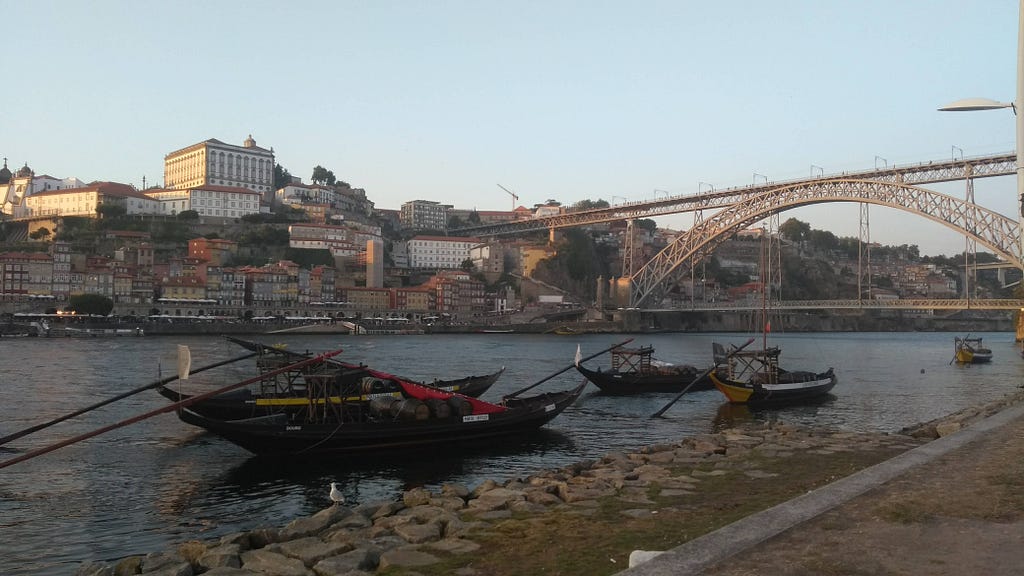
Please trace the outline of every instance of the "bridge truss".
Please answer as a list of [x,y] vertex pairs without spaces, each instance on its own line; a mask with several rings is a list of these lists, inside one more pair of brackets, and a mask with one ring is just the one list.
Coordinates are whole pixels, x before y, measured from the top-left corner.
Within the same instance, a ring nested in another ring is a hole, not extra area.
[[828,202],[856,202],[880,205],[907,211],[935,221],[970,237],[989,248],[1015,266],[1020,266],[1020,230],[1017,222],[984,207],[920,187],[902,183],[898,177],[889,181],[841,178],[802,181],[795,184],[777,186],[756,195],[751,195],[706,218],[677,239],[644,265],[631,277],[630,306],[639,308],[648,301],[681,266],[690,266],[734,234],[754,223],[771,215],[802,206]]

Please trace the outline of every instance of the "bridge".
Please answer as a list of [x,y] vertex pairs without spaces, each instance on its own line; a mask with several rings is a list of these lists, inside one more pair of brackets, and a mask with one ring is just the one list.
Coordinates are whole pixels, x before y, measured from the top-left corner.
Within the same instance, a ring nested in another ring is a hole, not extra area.
[[[776,182],[767,182],[723,190],[613,205],[607,208],[571,211],[555,216],[459,229],[453,233],[485,237],[491,237],[617,221],[689,212],[718,211],[706,218],[698,218],[693,227],[679,236],[663,250],[628,277],[630,307],[658,307],[654,297],[667,280],[682,270],[690,269],[723,242],[738,232],[761,220],[798,207],[831,202],[852,202],[896,208],[935,221],[987,247],[1016,269],[1022,267],[1020,226],[1017,219],[1007,217],[968,201],[927,189],[922,185],[963,180],[969,184],[976,178],[1016,175],[1016,153],[994,155],[926,162]],[[1007,308],[1021,308],[1015,299]],[[862,301],[858,307],[867,307]]]

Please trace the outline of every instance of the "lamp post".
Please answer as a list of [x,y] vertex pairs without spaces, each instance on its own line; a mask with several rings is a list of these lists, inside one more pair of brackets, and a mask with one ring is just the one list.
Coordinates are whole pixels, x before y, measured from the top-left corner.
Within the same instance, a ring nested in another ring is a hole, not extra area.
[[1014,102],[1001,102],[985,98],[969,98],[957,101],[937,109],[941,111],[971,111],[1010,108],[1014,111],[1016,124],[1015,144],[1016,148],[1016,185],[1018,205],[1018,231],[1021,243],[1018,247],[1018,259],[1024,275],[1024,117],[1020,112],[1021,106],[1024,102],[1024,0],[1020,0],[1018,10],[1018,29],[1016,95]]

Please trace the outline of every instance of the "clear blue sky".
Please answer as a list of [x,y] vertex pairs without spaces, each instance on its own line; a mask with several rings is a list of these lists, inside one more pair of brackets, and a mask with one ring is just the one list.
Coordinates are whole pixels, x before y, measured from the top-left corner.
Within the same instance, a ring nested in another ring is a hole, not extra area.
[[[14,169],[26,162],[39,173],[85,180],[162,183],[163,155],[211,137],[239,145],[251,133],[260,146],[273,147],[279,163],[307,181],[318,163],[366,193],[381,208],[396,208],[409,199],[428,199],[481,210],[511,209],[511,199],[497,184],[515,191],[527,207],[550,198],[569,204],[582,199],[642,200],[662,189],[672,194],[697,192],[699,181],[721,188],[751,183],[755,172],[775,181],[809,175],[812,163],[831,173],[895,164],[950,158],[956,145],[967,156],[1013,151],[1014,127],[1012,112],[938,113],[936,107],[970,95],[1012,101],[1015,92],[1017,3],[1011,0],[785,1],[489,2],[47,1],[0,0],[4,31],[3,67],[6,79],[0,102],[0,152]],[[918,244],[924,254],[961,252],[963,238],[918,216],[872,207],[872,240],[890,244]],[[832,205],[785,213],[842,236],[857,235],[857,205]],[[1013,218],[1017,212],[1012,177],[977,183],[976,201]],[[962,197],[963,184],[938,190]],[[658,222],[679,226],[683,216]]]

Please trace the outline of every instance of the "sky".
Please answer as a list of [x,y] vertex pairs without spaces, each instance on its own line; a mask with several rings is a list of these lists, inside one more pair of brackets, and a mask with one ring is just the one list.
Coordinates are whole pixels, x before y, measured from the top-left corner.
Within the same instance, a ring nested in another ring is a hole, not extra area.
[[[0,0],[6,87],[0,94],[0,153],[14,170],[26,163],[40,175],[141,184],[162,184],[164,155],[212,137],[239,146],[250,133],[259,146],[273,148],[277,162],[307,183],[317,164],[366,193],[378,208],[398,209],[405,200],[424,199],[480,210],[510,210],[514,201],[501,185],[518,195],[518,205],[600,199],[615,203],[807,176],[819,166],[824,174],[1014,151],[1014,119],[1011,110],[944,114],[936,108],[972,95],[1010,102],[1016,93],[1017,5],[1013,0],[791,1],[451,1],[110,1]],[[965,239],[943,226],[903,211],[871,207],[871,241],[887,244],[917,244],[926,255],[962,253]],[[840,236],[857,236],[860,212],[856,204],[827,204],[783,213]],[[975,202],[1017,219],[1013,176],[976,181]],[[684,229],[691,220],[681,215],[656,219],[660,225]],[[932,189],[963,198],[963,182]]]

